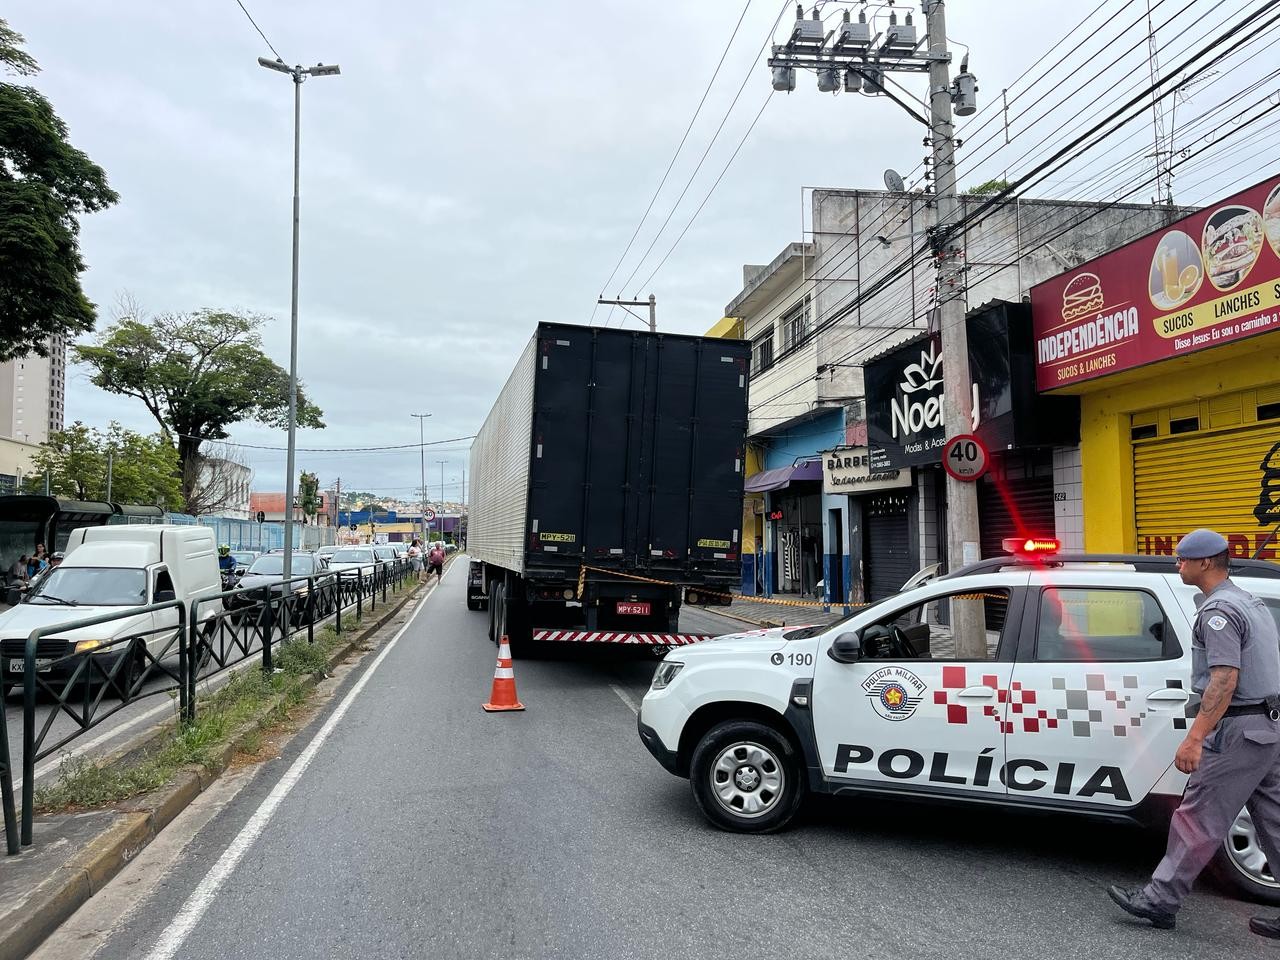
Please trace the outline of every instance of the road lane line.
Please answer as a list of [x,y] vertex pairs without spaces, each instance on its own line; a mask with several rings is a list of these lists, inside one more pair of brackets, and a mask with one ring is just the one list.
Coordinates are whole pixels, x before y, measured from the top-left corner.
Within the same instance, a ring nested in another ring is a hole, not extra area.
[[639,711],[639,707],[630,694],[617,684],[611,682],[610,687],[624,703],[633,713],[638,715]]
[[325,722],[319,731],[273,788],[213,867],[185,902],[151,951],[146,956],[148,960],[173,960],[253,843],[260,836],[283,801],[288,796],[316,755],[381,664],[412,625],[425,606],[430,593],[417,606],[406,622],[386,645]]

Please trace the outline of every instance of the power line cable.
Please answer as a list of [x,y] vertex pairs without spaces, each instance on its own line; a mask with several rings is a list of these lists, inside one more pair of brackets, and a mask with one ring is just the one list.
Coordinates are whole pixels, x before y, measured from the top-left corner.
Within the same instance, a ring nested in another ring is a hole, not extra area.
[[[316,448],[295,448],[297,452],[325,453],[334,452],[360,452],[390,450],[415,449],[424,446],[434,446],[474,439],[476,435],[471,435],[436,441],[430,441],[419,444],[413,443],[408,444],[360,447]],[[253,449],[279,451],[287,451],[288,447],[247,444],[225,439],[204,438],[191,435],[173,434],[188,439],[201,440],[212,443],[222,443],[247,449]]]
[[237,4],[257,32],[278,60],[282,61],[284,60],[258,25],[241,0],[236,0]]
[[[708,97],[735,39],[752,0],[746,0],[743,8],[710,79],[658,185],[632,235],[605,283],[599,298],[604,298],[604,292],[613,280],[622,263],[632,247],[670,174]],[[599,305],[598,301],[588,324],[593,322]]]

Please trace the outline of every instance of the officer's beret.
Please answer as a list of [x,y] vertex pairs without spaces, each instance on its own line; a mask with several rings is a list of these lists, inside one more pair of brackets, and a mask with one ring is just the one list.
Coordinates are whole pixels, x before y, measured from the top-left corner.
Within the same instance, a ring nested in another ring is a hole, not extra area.
[[1211,530],[1202,528],[1193,531],[1181,539],[1175,548],[1175,552],[1178,557],[1186,559],[1201,559],[1216,556],[1228,550],[1228,542],[1222,535]]

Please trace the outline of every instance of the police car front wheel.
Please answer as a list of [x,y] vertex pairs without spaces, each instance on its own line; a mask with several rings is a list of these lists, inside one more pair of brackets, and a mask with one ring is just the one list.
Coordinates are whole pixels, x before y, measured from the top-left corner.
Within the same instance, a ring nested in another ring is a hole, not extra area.
[[795,814],[803,795],[800,767],[794,747],[779,731],[767,725],[749,721],[728,721],[715,726],[703,736],[691,758],[690,777],[696,801],[705,816],[715,825],[730,831],[760,833],[781,829]]
[[1267,861],[1250,814],[1246,808],[1237,818],[1224,844],[1210,865],[1211,871],[1221,883],[1247,899],[1272,904],[1280,904],[1280,883]]

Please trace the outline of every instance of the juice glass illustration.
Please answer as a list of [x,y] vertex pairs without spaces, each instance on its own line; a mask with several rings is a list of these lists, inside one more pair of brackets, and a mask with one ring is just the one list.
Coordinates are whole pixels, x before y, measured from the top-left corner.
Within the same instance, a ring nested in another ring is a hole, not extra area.
[[1182,287],[1178,258],[1176,253],[1170,246],[1161,246],[1158,253],[1158,261],[1162,278],[1164,295],[1171,302],[1177,302],[1182,297]]

